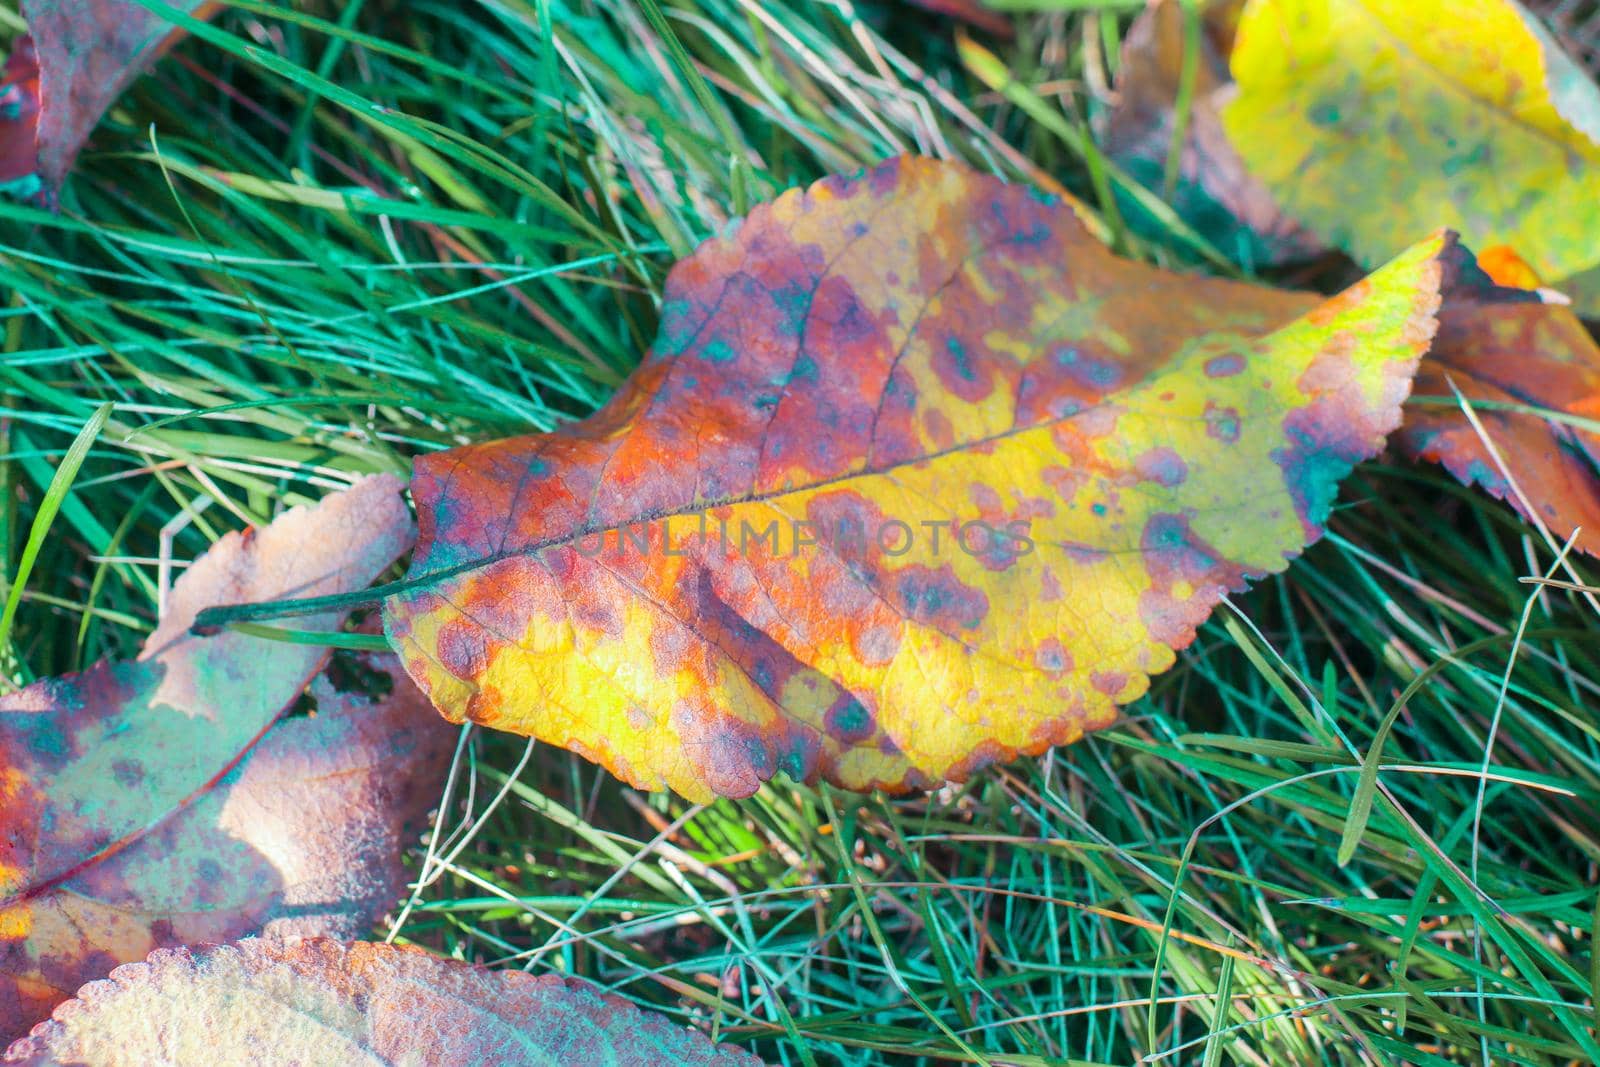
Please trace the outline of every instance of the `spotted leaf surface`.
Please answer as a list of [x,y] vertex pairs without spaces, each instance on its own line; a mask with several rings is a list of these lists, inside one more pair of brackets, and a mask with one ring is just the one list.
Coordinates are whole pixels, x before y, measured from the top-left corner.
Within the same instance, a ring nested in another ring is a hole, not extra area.
[[[54,196],[87,139],[108,108],[156,57],[183,35],[166,18],[131,0],[22,0],[21,11],[30,33],[20,38],[12,58],[31,55],[37,95],[0,99],[0,181],[15,182],[34,174],[48,195]],[[207,18],[221,6],[208,0],[178,0],[172,5],[196,17]]]
[[[165,945],[236,938],[262,929],[355,936],[394,902],[404,878],[399,863],[406,827],[416,828],[436,796],[452,735],[389,657],[342,660],[311,686],[317,715],[276,721],[327,659],[325,650],[228,634],[195,639],[186,630],[198,609],[216,602],[344,591],[364,586],[411,544],[412,530],[397,478],[380,475],[246,536],[228,534],[175,585],[166,618],[137,661],[104,664],[0,698],[0,1038],[15,1039],[82,984]],[[312,625],[337,626],[331,614]]]
[[1237,91],[1222,109],[1223,128],[1252,175],[1262,181],[1285,212],[1366,265],[1381,261],[1440,224],[1457,229],[1471,247],[1511,245],[1544,277],[1555,283],[1600,262],[1600,90],[1514,0],[1479,0],[1466,16],[1455,3],[1431,0],[1250,0],[1240,18],[1230,64]]
[[777,772],[856,788],[912,789],[962,777],[980,764],[1073,741],[1143,693],[1227,590],[1279,569],[1319,533],[1341,477],[1393,429],[1458,251],[1443,235],[1420,244],[1346,293],[1285,326],[1277,293],[1169,273],[1112,257],[1060,203],[953,165],[908,158],[779,197],[673,270],[656,345],[617,397],[591,419],[561,430],[422,457],[412,485],[422,531],[409,591],[386,602],[387,631],[409,670],[446,716],[534,735],[586,754],[634,784],[696,797],[748,794]]
[[244,940],[237,944],[156,952],[146,962],[119,967],[108,980],[92,983],[6,1053],[3,1062],[34,1065],[84,1063],[107,1067],[202,1063],[222,1067],[276,1063],[375,1065],[424,1063],[444,1067],[497,1064],[533,1067],[759,1067],[761,1061],[580,981],[508,970],[492,971],[411,948],[359,942],[293,938]]
[[[1438,313],[1439,330],[1422,364],[1401,426],[1390,439],[1396,451],[1411,458],[1439,463],[1464,483],[1481,487],[1528,517],[1536,517],[1562,542],[1581,529],[1576,548],[1600,555],[1600,440],[1591,425],[1600,419],[1600,348],[1571,309],[1549,294],[1531,268],[1511,250],[1500,246],[1481,253],[1477,262],[1493,285],[1454,285],[1446,295]],[[1315,294],[1285,290],[1262,291],[1258,299],[1277,304],[1275,314],[1284,319],[1312,310],[1320,300]],[[1479,426],[1464,412],[1461,401],[1471,405]],[[1240,323],[1254,322],[1260,312],[1254,309]]]

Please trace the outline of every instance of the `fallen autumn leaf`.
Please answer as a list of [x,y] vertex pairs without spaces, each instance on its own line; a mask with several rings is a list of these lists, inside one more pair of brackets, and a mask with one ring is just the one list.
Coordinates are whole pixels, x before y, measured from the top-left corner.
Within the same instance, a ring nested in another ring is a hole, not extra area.
[[[1449,237],[1434,237],[1327,304],[1269,334],[1279,293],[1174,274],[1111,256],[1059,203],[956,166],[909,157],[782,196],[674,268],[657,345],[617,397],[593,418],[557,431],[420,457],[413,486],[422,532],[405,591],[386,601],[386,628],[409,670],[446,716],[534,735],[580,752],[642,788],[670,787],[691,798],[747,795],[778,771],[853,788],[913,789],[963,777],[982,764],[1063,744],[1114,721],[1119,706],[1141,696],[1226,591],[1280,569],[1319,534],[1343,474],[1382,447],[1432,335],[1441,286],[1453,285],[1463,260]],[[987,529],[979,545],[927,536],[929,522]],[[1259,307],[1257,331],[1238,322]]]
[[38,1066],[88,1062],[100,1067],[140,1067],[153,1063],[250,1065],[263,1063],[378,1064],[426,1063],[438,1067],[471,1067],[482,1064],[590,1067],[760,1067],[759,1060],[577,980],[510,970],[492,971],[403,946],[297,938],[245,940],[231,945],[157,951],[146,962],[121,966],[106,980],[92,983],[4,1054],[4,1063]]
[[100,664],[80,674],[43,681],[0,700],[0,1040],[15,1039],[81,985],[163,946],[238,938],[259,931],[358,936],[399,897],[406,831],[415,832],[435,798],[451,749],[451,735],[389,656],[361,658],[384,695],[340,690],[327,674],[314,680],[315,718],[278,719],[328,657],[326,649],[226,634],[199,639],[186,634],[196,611],[218,600],[360,589],[412,544],[412,525],[394,476],[374,476],[312,508],[294,509],[263,530],[224,538],[175,585],[168,614],[138,661]]
[[[11,184],[36,173],[45,196],[53,200],[83,145],[106,111],[151,62],[185,35],[163,16],[132,0],[21,0],[20,11],[30,31],[20,38],[8,63],[8,82],[13,63],[23,75],[15,82],[16,110],[0,115],[0,180]],[[222,7],[211,0],[179,0],[174,6],[195,18],[208,18]]]

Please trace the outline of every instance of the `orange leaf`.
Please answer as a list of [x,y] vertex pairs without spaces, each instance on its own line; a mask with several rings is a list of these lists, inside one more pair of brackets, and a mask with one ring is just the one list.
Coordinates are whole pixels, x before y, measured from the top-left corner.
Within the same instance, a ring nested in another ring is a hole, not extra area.
[[473,1067],[484,1064],[563,1064],[623,1067],[760,1067],[759,1060],[577,980],[510,970],[492,971],[409,947],[320,939],[247,939],[236,944],[154,952],[147,962],[118,967],[106,981],[93,982],[3,1055],[7,1064],[93,1063],[101,1067],[143,1067],[148,1064],[359,1063],[425,1063],[439,1067]]
[[1535,271],[1511,247],[1500,245],[1483,249],[1477,256],[1478,264],[1498,286],[1528,289],[1538,289],[1541,285],[1541,280]]

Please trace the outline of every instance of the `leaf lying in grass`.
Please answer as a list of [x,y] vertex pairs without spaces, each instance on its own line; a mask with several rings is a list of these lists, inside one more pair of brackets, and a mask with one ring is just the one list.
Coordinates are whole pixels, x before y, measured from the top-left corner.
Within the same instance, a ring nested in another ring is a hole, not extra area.
[[393,687],[386,698],[339,691],[326,673],[311,684],[317,714],[282,721],[212,788],[88,870],[0,913],[0,987],[14,982],[22,1008],[20,1019],[0,990],[0,1037],[16,1037],[80,984],[164,945],[232,940],[257,931],[358,937],[396,901],[404,888],[406,832],[418,830],[436,796],[451,753],[451,733],[390,656],[357,658],[368,677]]
[[[45,192],[53,198],[87,139],[107,109],[144,70],[146,66],[183,36],[183,31],[134,0],[22,0],[21,11],[30,33],[19,39],[16,54],[36,53],[36,108],[22,107],[18,115],[0,114],[0,181],[14,181],[36,172]],[[198,18],[209,18],[222,5],[204,0],[174,0],[174,6]]]
[[[413,533],[397,479],[380,475],[313,508],[292,510],[261,531],[225,537],[174,586],[169,613],[139,658],[40,683],[0,699],[0,1038],[14,1039],[82,984],[161,945],[239,937],[262,929],[350,936],[361,933],[399,895],[403,827],[419,822],[435,796],[451,735],[387,656],[356,663],[388,696],[374,704],[359,691],[340,692],[326,674],[314,683],[318,715],[274,723],[326,659],[326,650],[229,634],[194,639],[186,631],[199,608],[219,602],[362,588],[410,545]],[[336,627],[339,616],[327,615],[317,623]]]
[[[1179,110],[1189,29],[1183,0],[1156,0],[1135,21],[1123,41],[1116,100],[1100,134],[1106,153],[1149,189],[1162,193],[1182,218],[1219,249],[1245,262],[1268,265],[1306,257],[1322,249],[1321,241],[1284,215],[1267,189],[1250,174],[1223,131],[1214,99],[1229,79],[1226,58],[1232,46],[1233,30],[1241,3],[1236,0],[1218,0],[1196,11],[1194,70],[1186,113]],[[1164,189],[1169,158],[1181,113],[1184,124],[1176,181],[1170,190]],[[1121,206],[1130,223],[1143,226],[1137,204],[1127,199]]]
[[268,1050],[273,1063],[425,1063],[446,1067],[486,1064],[630,1067],[760,1067],[759,1060],[577,980],[510,970],[492,971],[407,947],[320,939],[248,939],[237,944],[154,952],[147,962],[119,967],[108,980],[92,983],[5,1054],[6,1063],[37,1065],[89,1062],[104,1067],[161,1063],[230,1065],[261,1063]]
[[[1600,437],[1593,424],[1600,419],[1600,348],[1569,307],[1542,303],[1533,291],[1511,299],[1503,289],[1491,294],[1463,294],[1443,307],[1433,354],[1419,369],[1416,390],[1420,397],[1438,397],[1451,406],[1420,405],[1409,411],[1395,442],[1405,452],[1441,463],[1464,483],[1477,484],[1526,515],[1524,497],[1555,536],[1563,541],[1581,526],[1577,548],[1600,556]],[[1458,406],[1455,390],[1474,405],[1474,411],[1499,457],[1498,461]],[[1503,261],[1497,271],[1505,281],[1538,284],[1526,272],[1508,274]],[[1561,422],[1530,408],[1572,416],[1575,422]]]
[[579,751],[641,787],[668,786],[692,798],[749,794],[776,771],[860,789],[926,787],[1019,752],[1036,753],[1113,722],[1118,706],[1139,697],[1228,589],[1281,568],[1318,534],[1343,474],[1382,446],[1433,331],[1440,287],[1461,260],[1450,238],[1437,236],[1300,320],[1257,340],[1236,324],[1259,308],[1258,329],[1277,322],[1278,293],[1178,275],[1112,257],[1059,203],[956,166],[909,158],[781,197],[677,266],[669,280],[658,343],[617,397],[595,417],[558,431],[421,457],[413,485],[423,531],[409,591],[386,602],[387,631],[410,671],[446,715],[531,734]]
[[1446,0],[1250,0],[1241,16],[1230,62],[1238,93],[1222,109],[1223,127],[1251,173],[1266,185],[1285,212],[1368,266],[1387,257],[1403,244],[1441,225],[1453,227],[1474,247],[1511,245],[1552,283],[1600,262],[1600,91],[1514,0],[1480,0],[1468,18]]

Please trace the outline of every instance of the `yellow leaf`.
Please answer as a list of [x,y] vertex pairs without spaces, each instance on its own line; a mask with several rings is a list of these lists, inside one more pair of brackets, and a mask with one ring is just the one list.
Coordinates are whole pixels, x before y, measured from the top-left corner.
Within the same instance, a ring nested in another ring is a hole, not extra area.
[[1241,16],[1230,64],[1238,91],[1223,107],[1223,127],[1253,175],[1265,183],[1285,211],[1368,267],[1441,226],[1457,229],[1471,247],[1512,246],[1552,284],[1600,262],[1600,92],[1527,13],[1507,0],[1253,0]]

